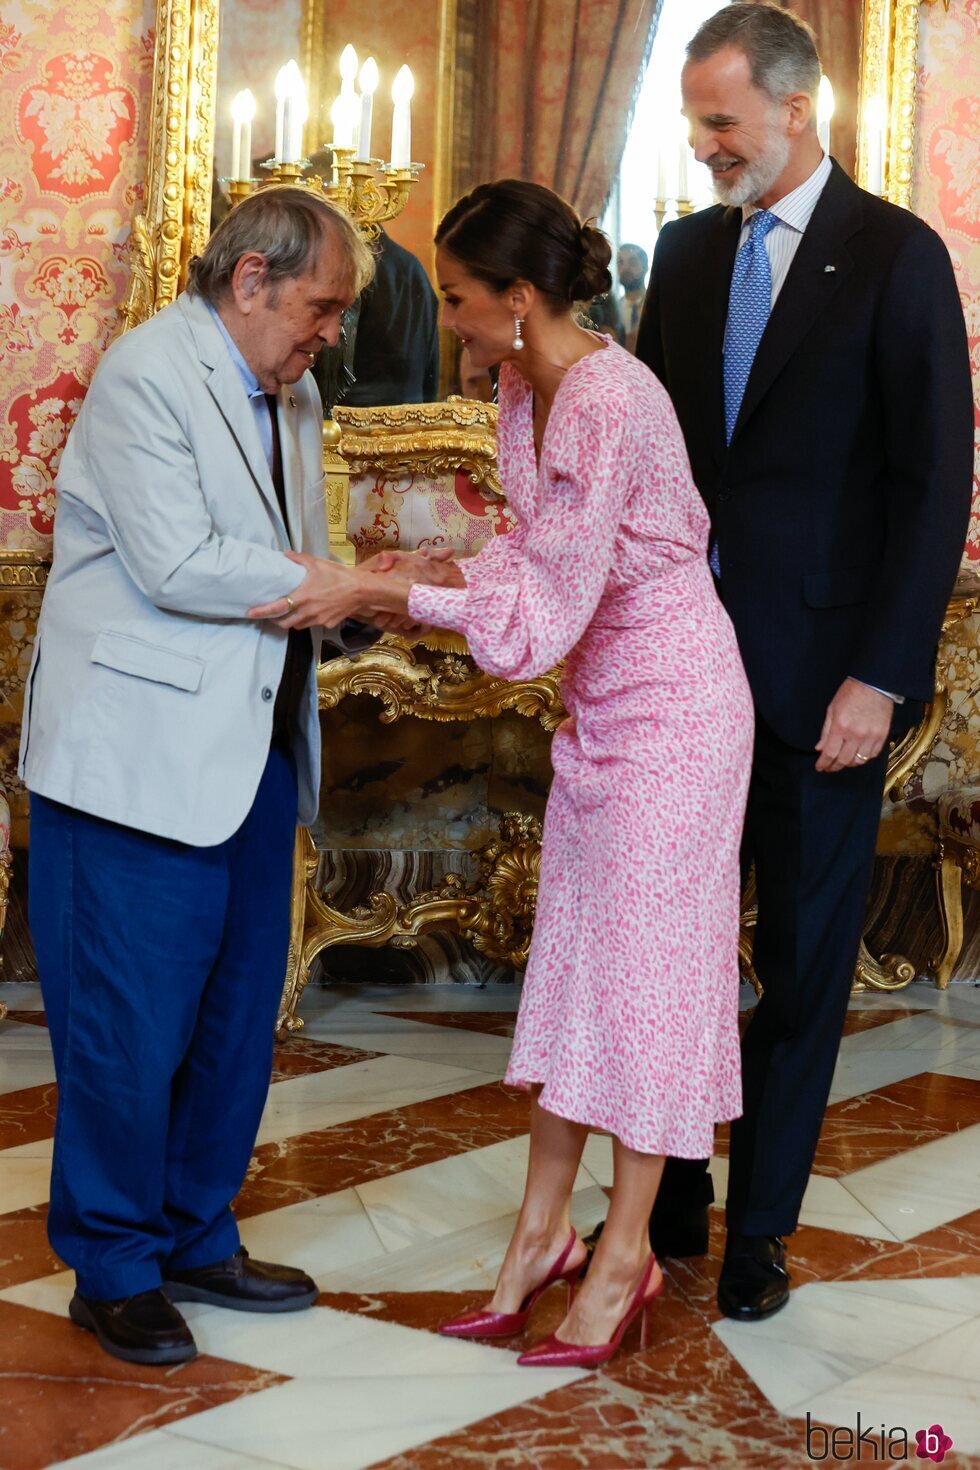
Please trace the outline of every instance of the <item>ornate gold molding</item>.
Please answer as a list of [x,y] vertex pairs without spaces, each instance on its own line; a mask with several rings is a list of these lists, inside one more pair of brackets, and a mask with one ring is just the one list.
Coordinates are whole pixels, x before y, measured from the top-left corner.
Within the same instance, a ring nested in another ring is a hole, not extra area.
[[340,449],[354,473],[377,471],[389,474],[420,474],[438,476],[462,467],[474,485],[490,498],[503,499],[496,462],[496,429],[497,415],[496,406],[453,396],[443,403],[401,405],[383,408],[337,408],[334,415],[342,430]]
[[202,250],[209,235],[218,38],[218,0],[157,0],[154,61],[146,187],[143,210],[135,215],[131,240],[131,281],[122,310],[122,331],[136,325],[175,299],[185,279],[187,261]]
[[883,105],[886,128],[886,153],[885,198],[903,208],[911,208],[916,99],[916,75],[920,5],[936,0],[864,0],[864,9],[858,107],[858,183],[867,188],[869,146],[868,105],[875,98]]
[[493,718],[508,710],[539,720],[545,730],[554,731],[566,714],[561,698],[557,672],[516,684],[479,671],[468,654],[434,651],[397,637],[389,637],[370,650],[350,658],[338,658],[321,665],[318,671],[319,709],[334,709],[347,695],[368,694],[382,701],[381,723],[389,724],[407,716],[441,722]]
[[36,552],[24,550],[8,549],[0,551],[0,588],[32,588],[43,589],[47,580],[49,563]]

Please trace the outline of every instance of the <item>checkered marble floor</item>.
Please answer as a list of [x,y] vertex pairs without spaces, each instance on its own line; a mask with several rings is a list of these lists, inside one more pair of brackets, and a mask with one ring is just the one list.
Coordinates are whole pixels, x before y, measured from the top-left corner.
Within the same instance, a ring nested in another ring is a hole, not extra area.
[[[635,1340],[600,1374],[521,1370],[515,1362],[524,1341],[491,1346],[441,1339],[437,1322],[482,1301],[492,1284],[519,1204],[527,1144],[526,1100],[501,1086],[517,1000],[514,989],[360,986],[307,993],[304,1031],[281,1046],[255,1156],[236,1207],[251,1254],[305,1266],[322,1290],[317,1307],[296,1316],[263,1319],[201,1306],[186,1309],[202,1354],[192,1365],[157,1371],[117,1363],[66,1319],[72,1280],[47,1246],[44,1229],[55,1105],[53,1071],[40,994],[35,987],[4,984],[10,1014],[0,1031],[0,1470],[271,1470],[644,1470],[648,1467],[794,1467],[808,1464],[807,1414],[814,1452],[824,1429],[905,1428],[916,1464],[915,1431],[940,1424],[953,1443],[943,1463],[954,1470],[980,1462],[980,988],[959,985],[943,996],[929,986],[854,999],[800,1229],[789,1244],[795,1290],[788,1308],[767,1323],[744,1326],[719,1319],[713,1300],[723,1240],[717,1210],[707,1258],[668,1265],[668,1288],[657,1306],[654,1346],[642,1353]],[[612,1175],[609,1140],[592,1136],[576,1182],[573,1215],[583,1232],[603,1216]],[[529,1341],[554,1328],[562,1311],[557,1292],[535,1311]],[[727,1162],[723,1137],[712,1169],[722,1198]],[[839,1438],[829,1463],[856,1459]]]

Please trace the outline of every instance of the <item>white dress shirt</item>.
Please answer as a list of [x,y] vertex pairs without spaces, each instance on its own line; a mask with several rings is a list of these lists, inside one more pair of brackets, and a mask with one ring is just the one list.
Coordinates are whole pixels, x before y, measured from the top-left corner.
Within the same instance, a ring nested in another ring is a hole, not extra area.
[[[768,208],[768,212],[776,217],[779,222],[768,234],[765,241],[772,278],[772,304],[774,304],[785,281],[792,261],[832,170],[831,159],[824,153],[821,162],[807,180]],[[749,221],[761,206],[751,204],[743,206],[743,223],[739,241],[739,249],[749,236]]]

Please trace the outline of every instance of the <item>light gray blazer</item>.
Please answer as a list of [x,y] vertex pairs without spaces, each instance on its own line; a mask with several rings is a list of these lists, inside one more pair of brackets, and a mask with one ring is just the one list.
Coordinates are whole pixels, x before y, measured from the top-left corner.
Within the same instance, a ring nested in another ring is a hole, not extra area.
[[[185,296],[113,344],[102,359],[66,446],[58,475],[53,564],[41,611],[36,648],[26,688],[19,774],[30,790],[88,813],[197,846],[217,844],[236,832],[251,807],[268,756],[275,696],[283,669],[287,634],[271,624],[245,621],[247,608],[291,593],[305,573],[282,555],[290,545],[255,422],[235,364],[204,300]],[[322,411],[313,378],[308,374],[278,395],[286,501],[299,550],[329,556],[321,440]],[[310,676],[296,749],[300,821],[308,824],[316,814],[321,767],[315,679]],[[339,630],[324,630],[326,638],[344,648]]]

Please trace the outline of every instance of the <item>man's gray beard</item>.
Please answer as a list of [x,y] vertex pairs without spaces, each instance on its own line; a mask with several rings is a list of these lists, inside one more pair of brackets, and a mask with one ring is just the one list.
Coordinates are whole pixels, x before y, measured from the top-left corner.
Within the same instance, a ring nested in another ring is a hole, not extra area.
[[741,177],[728,188],[724,186],[725,175],[717,175],[712,172],[712,181],[716,199],[727,206],[740,206],[756,202],[769,191],[786,168],[790,158],[791,148],[789,139],[783,133],[774,133],[765,150],[753,163],[745,165]]

